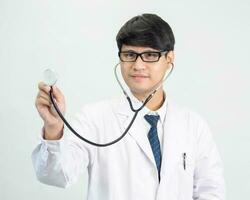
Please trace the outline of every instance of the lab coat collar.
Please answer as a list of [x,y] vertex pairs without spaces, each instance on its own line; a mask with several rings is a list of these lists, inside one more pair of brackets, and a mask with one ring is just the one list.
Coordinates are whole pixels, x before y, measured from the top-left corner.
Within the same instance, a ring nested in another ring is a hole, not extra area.
[[[141,128],[143,122],[145,122],[141,120],[143,115],[144,115],[148,112],[147,111],[144,107],[138,114],[135,120],[128,133],[135,141],[140,148],[141,148],[144,153],[149,159],[153,164],[155,163],[152,151],[149,143],[146,134],[142,132],[138,132]],[[124,95],[123,95],[118,103],[116,109],[115,107],[115,111],[120,122],[122,128],[122,132],[124,132],[126,128],[127,128],[133,117],[135,113],[130,108],[129,102],[128,101]],[[138,109],[142,104],[131,92],[127,92],[135,109]]]

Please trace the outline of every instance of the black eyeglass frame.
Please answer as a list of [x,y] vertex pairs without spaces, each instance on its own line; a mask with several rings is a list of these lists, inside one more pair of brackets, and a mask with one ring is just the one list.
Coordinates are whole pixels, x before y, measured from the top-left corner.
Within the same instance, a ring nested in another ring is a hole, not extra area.
[[[164,50],[162,51],[147,51],[140,53],[139,53],[132,51],[120,51],[119,50],[118,55],[120,59],[120,61],[125,62],[135,62],[140,55],[141,60],[144,62],[150,63],[157,62],[158,62],[161,57],[161,56],[165,55],[170,51]],[[146,61],[144,60],[142,55],[144,54],[148,54],[146,53],[157,53],[158,55],[158,59],[154,61]],[[136,55],[135,59],[132,61],[125,61],[121,59],[121,53],[132,53]]]

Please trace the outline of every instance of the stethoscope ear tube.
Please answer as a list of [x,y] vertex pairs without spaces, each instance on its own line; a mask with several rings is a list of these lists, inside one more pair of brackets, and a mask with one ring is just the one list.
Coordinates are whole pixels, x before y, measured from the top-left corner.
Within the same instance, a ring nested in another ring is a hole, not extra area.
[[117,73],[117,69],[120,64],[120,61],[119,63],[115,65],[114,69],[114,73],[117,81],[119,85],[127,99],[129,103],[130,107],[133,112],[140,111],[153,96],[163,84],[165,82],[172,72],[174,67],[174,63],[171,63],[171,68],[170,70],[163,80],[161,80],[153,87],[157,89],[153,89],[151,93],[148,96],[143,102],[144,102],[142,106],[137,109],[134,108],[132,104],[131,100],[121,83],[118,77]]
[[115,66],[114,70],[116,79],[121,88],[129,103],[131,109],[134,113],[133,117],[131,121],[126,129],[122,135],[116,139],[110,142],[106,143],[96,143],[89,140],[85,138],[76,132],[71,126],[65,118],[58,107],[55,101],[54,102],[53,92],[53,88],[51,85],[49,93],[50,99],[55,109],[59,116],[67,127],[68,127],[70,131],[80,139],[89,144],[95,146],[100,147],[104,147],[112,145],[120,141],[128,132],[135,120],[139,111],[143,109],[143,107],[147,104],[157,91],[162,85],[163,83],[168,77],[172,72],[174,66],[173,62],[172,65],[171,70],[165,78],[156,85],[159,85],[145,100],[141,106],[137,109],[134,109],[130,98],[127,94],[118,78],[116,71],[117,67],[120,63],[119,63]]

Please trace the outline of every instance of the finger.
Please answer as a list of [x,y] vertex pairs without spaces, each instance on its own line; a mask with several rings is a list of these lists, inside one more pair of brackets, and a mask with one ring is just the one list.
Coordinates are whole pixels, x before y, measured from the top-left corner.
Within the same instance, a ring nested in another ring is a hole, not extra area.
[[51,105],[52,103],[50,99],[46,97],[41,96],[39,97],[45,100]]
[[58,116],[57,112],[52,104],[52,103],[41,97],[37,100],[36,104],[37,110],[38,108],[39,113],[44,113],[41,115],[46,116],[44,115],[48,116],[45,118],[48,118],[49,116],[50,115],[46,115],[46,112],[42,112],[42,109],[43,111],[45,107],[49,112],[51,114],[53,114],[53,116]]
[[43,82],[39,82],[38,85],[39,90],[41,90],[47,93],[48,95],[51,88],[50,87],[50,86],[47,85]]
[[36,102],[36,106],[38,107],[43,106],[51,107],[51,102],[46,99],[42,97],[39,97]]
[[50,101],[50,97],[47,93],[42,90],[41,89],[38,93],[37,98],[42,97],[48,100],[49,101]]

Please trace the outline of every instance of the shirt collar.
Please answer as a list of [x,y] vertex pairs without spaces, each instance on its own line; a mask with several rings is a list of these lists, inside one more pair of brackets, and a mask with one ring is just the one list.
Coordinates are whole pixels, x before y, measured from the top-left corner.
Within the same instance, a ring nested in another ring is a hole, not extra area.
[[166,114],[167,106],[167,100],[165,90],[164,93],[164,101],[161,107],[157,110],[156,111],[152,111],[146,107],[145,106],[146,113],[144,114],[155,115],[159,115],[160,117],[160,119],[163,123]]
[[[160,120],[163,122],[164,119],[166,114],[167,104],[167,100],[165,91],[163,91],[164,93],[164,101],[162,105],[158,110],[154,111],[151,110],[145,106],[141,111],[140,111],[143,116],[147,114],[152,115],[158,115],[160,116]],[[131,91],[129,91],[129,95],[133,104],[136,105],[133,107],[138,108],[142,105],[142,102],[135,97]]]

